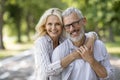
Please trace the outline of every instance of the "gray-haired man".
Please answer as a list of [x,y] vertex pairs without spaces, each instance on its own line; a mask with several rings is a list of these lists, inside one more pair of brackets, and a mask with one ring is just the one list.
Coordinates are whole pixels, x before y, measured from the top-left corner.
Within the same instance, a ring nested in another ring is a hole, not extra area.
[[65,41],[59,46],[54,50],[52,57],[52,62],[55,62],[56,60],[60,60],[71,52],[77,49],[80,54],[81,58],[76,60],[69,65],[69,66],[64,69],[63,69],[62,73],[59,74],[53,77],[56,77],[56,80],[60,79],[61,80],[113,80],[113,70],[111,65],[109,61],[109,56],[104,45],[102,41],[98,40],[96,40],[94,46],[94,50],[93,52],[84,45],[82,44],[86,42],[86,40],[87,40],[85,36],[84,27],[86,24],[86,18],[82,15],[81,11],[75,8],[71,7],[67,9],[63,12],[63,18],[64,26],[68,39]]

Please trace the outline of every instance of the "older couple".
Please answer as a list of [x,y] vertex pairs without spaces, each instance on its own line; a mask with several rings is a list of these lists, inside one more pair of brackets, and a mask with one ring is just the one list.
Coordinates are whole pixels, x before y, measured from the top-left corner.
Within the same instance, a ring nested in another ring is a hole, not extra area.
[[103,42],[97,39],[97,34],[94,32],[85,33],[84,31],[84,27],[86,24],[86,18],[82,15],[81,11],[76,8],[71,7],[62,12],[60,9],[56,8],[51,8],[45,11],[45,12],[40,19],[37,25],[36,26],[35,44],[34,49],[35,69],[35,80],[113,80],[113,70],[109,61],[109,57]]

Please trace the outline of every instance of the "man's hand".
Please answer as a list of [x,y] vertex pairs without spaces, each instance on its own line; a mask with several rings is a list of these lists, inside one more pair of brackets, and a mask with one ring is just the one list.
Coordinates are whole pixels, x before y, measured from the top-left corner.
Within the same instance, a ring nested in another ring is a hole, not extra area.
[[81,55],[82,59],[88,62],[89,63],[93,63],[95,59],[94,58],[93,52],[90,48],[89,50],[85,45],[83,46],[81,46],[78,50],[79,54]]

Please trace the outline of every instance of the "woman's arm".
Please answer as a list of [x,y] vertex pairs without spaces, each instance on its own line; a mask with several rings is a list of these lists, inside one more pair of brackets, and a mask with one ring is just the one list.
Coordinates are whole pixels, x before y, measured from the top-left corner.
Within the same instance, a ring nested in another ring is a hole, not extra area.
[[61,61],[61,65],[64,69],[65,68],[72,62],[77,59],[80,59],[81,58],[80,54],[76,51],[73,52],[68,55],[69,56],[64,57]]
[[[42,74],[50,75],[56,75],[56,74],[61,72],[63,69],[63,68],[67,67],[70,63],[79,58],[81,58],[80,54],[76,51],[76,50],[65,57],[61,59],[55,59],[57,60],[53,63],[50,62],[50,57],[48,53],[47,47],[49,46],[47,45],[45,46],[46,43],[42,41],[44,41],[45,40],[40,40],[43,42],[36,43],[36,46],[34,52],[35,50],[35,55],[34,53],[35,57],[35,60],[37,72],[39,71],[39,75],[40,74],[44,75]],[[93,45],[95,38],[93,40],[94,35],[91,36],[90,34],[90,38],[92,39],[88,40],[89,41],[87,42],[92,44],[85,44],[88,45],[88,47],[92,45]],[[92,40],[92,43],[91,42]]]
[[[42,80],[46,80],[44,79],[51,75],[55,75],[63,70],[64,67],[67,63],[69,65],[71,62],[72,61],[76,58],[78,57],[79,59],[79,52],[77,55],[74,51],[73,54],[66,56],[68,57],[63,58],[62,62],[60,59],[58,59],[53,63],[51,63],[49,53],[50,53],[49,44],[50,46],[49,42],[48,42],[45,40],[41,39],[35,42],[34,53],[35,67],[35,72],[36,78],[38,78],[39,80],[40,76]],[[68,63],[65,62],[69,61],[68,62]],[[56,71],[57,69],[57,73]],[[52,46],[51,47],[52,49]]]
[[[79,58],[81,58],[81,56],[76,49],[74,52],[73,52],[69,55],[65,57],[61,60],[61,65],[63,68],[67,67],[70,63]],[[98,36],[96,32],[89,32],[87,33],[86,34],[87,39],[86,43],[85,43],[88,48],[89,49],[93,52],[94,43],[97,38],[98,40]]]
[[[70,54],[64,57],[62,57],[62,59],[61,59],[61,56],[59,56],[59,54],[62,54],[62,53],[59,53],[59,51],[54,51],[54,53],[53,53],[54,55],[53,56],[54,59],[53,59],[53,62],[54,62],[53,64],[50,64],[49,66],[54,69],[51,70],[51,71],[49,72],[50,74],[52,73],[52,70],[55,74],[59,74],[63,69],[66,68],[70,63],[72,63],[74,60],[81,58],[81,55],[77,52],[77,50],[73,51],[72,53],[69,53]],[[95,32],[89,32],[89,33],[87,33],[87,38],[88,38],[88,40],[86,44],[89,49],[89,48],[94,46],[94,43],[97,38],[97,34]],[[54,68],[55,65],[59,65],[59,67],[58,66]],[[57,61],[59,61],[59,64],[57,64]],[[56,62],[56,64],[54,64]],[[64,52],[63,53],[64,54]],[[62,50],[62,49],[61,49]],[[54,65],[53,65],[54,64]],[[55,72],[56,72],[56,73]]]
[[47,76],[48,77],[47,73],[48,69],[48,65],[50,64],[50,59],[48,49],[47,43],[43,41],[46,41],[42,39],[41,39],[35,42],[34,50],[34,54],[35,66],[35,76],[36,80],[46,80]]
[[57,75],[61,73],[63,69],[67,67],[69,64],[75,60],[80,58],[81,56],[80,55],[76,50],[68,55],[64,57],[63,57],[58,54],[62,54],[56,50],[58,50],[57,48],[53,53],[54,55],[52,57],[52,62],[54,62],[50,64],[48,68],[49,68],[48,74],[51,75]]
[[87,39],[85,40],[87,40],[85,44],[89,50],[90,49],[92,52],[93,50],[93,49],[95,41],[96,40],[98,39],[98,36],[96,32],[90,31],[92,32],[89,32],[85,34]]

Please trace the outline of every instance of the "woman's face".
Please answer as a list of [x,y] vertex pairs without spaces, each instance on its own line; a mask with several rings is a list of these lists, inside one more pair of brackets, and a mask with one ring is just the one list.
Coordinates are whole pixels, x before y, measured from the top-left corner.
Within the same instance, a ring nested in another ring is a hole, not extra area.
[[50,17],[49,15],[46,21],[45,28],[48,34],[52,39],[56,39],[59,38],[62,32],[62,28],[63,28],[61,23],[58,17],[54,15],[50,15]]

